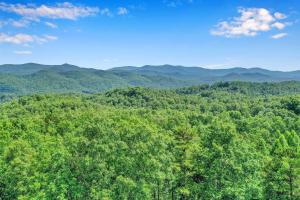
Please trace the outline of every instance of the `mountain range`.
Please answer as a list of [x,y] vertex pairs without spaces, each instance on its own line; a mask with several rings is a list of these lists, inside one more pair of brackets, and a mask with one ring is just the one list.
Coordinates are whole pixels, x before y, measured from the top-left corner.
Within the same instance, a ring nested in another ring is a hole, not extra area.
[[66,93],[70,92],[91,93],[99,92],[115,88],[121,88],[131,86],[138,86],[156,88],[176,88],[190,86],[205,83],[211,84],[217,82],[237,81],[260,82],[300,81],[300,70],[288,72],[278,71],[273,71],[260,68],[239,68],[239,67],[227,69],[209,69],[198,67],[190,67],[167,65],[154,66],[148,65],[141,67],[137,67],[129,66],[113,68],[108,70],[101,70],[90,68],[83,68],[73,65],[68,64],[58,65],[44,65],[33,63],[14,65],[12,64],[0,65],[0,94],[11,95],[22,95],[38,93]]

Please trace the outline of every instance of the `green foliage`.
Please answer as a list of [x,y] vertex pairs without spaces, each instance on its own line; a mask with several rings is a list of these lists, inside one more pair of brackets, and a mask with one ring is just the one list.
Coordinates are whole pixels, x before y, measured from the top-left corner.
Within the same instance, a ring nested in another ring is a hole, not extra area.
[[5,102],[0,107],[0,199],[165,199],[196,199],[200,200],[213,199],[228,200],[279,199],[300,200],[300,116],[298,111],[300,99],[299,94],[292,94],[293,88],[284,95],[277,95],[279,91],[294,87],[298,83],[266,84],[259,84],[234,82],[171,90],[161,90],[141,88],[118,89],[99,94],[55,94],[26,96],[9,100],[10,96],[3,97]]
[[[238,68],[214,70],[206,69],[198,67],[188,67],[164,65],[162,66],[127,67],[115,68],[108,70],[99,70],[79,67],[67,64],[59,65],[43,65],[32,63],[19,65],[0,65],[0,95],[30,95],[40,93],[96,93],[106,91],[117,88],[136,87],[163,88],[178,88],[192,86],[205,83],[214,85],[210,87],[207,85],[203,85],[189,88],[179,89],[178,93],[195,93],[199,92],[204,96],[210,95],[211,90],[217,90],[229,92],[236,92],[253,95],[258,94],[263,94],[267,95],[272,94],[279,94],[300,93],[300,83],[295,81],[300,81],[300,71],[288,72],[269,71],[258,68],[247,69],[243,68]],[[232,83],[227,83],[227,81],[237,81],[270,82],[261,84],[236,82]],[[271,82],[281,82],[284,81],[291,81],[279,84]]]

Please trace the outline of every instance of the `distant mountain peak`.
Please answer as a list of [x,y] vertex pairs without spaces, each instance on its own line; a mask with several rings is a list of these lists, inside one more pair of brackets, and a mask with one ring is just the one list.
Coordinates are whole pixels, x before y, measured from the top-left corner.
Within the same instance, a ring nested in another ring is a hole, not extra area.
[[70,63],[65,63],[59,66],[74,66],[76,65],[68,64]]

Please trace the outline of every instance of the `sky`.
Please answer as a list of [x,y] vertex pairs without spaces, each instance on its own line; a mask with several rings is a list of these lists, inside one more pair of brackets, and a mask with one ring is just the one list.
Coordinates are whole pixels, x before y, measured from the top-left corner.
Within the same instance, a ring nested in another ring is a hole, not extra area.
[[82,1],[68,0],[64,1],[28,0],[0,0],[0,64],[16,64],[32,62],[44,64],[59,64],[68,63],[84,67],[103,69],[122,66],[160,65],[165,64],[206,67],[206,68],[259,67],[268,69],[285,71],[300,70],[300,0],[157,0],[88,0]]

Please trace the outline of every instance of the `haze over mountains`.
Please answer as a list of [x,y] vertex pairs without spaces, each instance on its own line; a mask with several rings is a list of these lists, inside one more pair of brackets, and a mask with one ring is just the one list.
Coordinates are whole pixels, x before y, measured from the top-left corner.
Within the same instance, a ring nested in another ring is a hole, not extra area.
[[141,67],[134,67],[130,66],[114,68],[107,70],[100,70],[89,68],[81,68],[77,66],[68,64],[58,65],[44,65],[32,63],[17,65],[0,65],[0,94],[10,94],[21,95],[37,93],[58,92],[79,92],[90,93],[99,92],[115,88],[119,88],[131,86],[139,86],[157,88],[175,88],[195,85],[203,83],[213,83],[223,81],[239,81],[262,82],[300,81],[300,70],[288,72],[276,71],[272,71],[260,68],[253,68],[249,69],[243,68],[219,69],[207,69],[199,67],[188,67],[167,65],[155,66],[148,65]]

